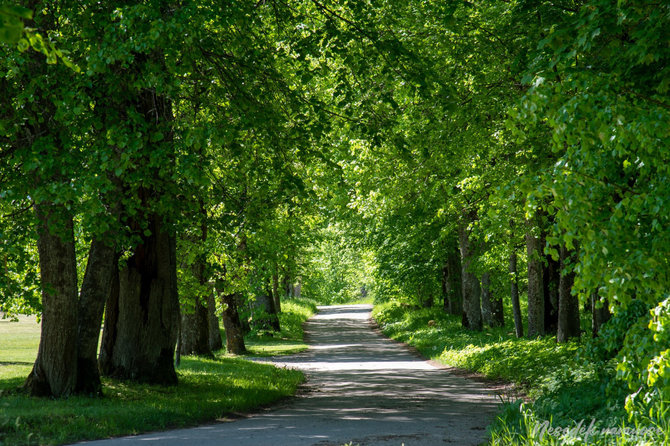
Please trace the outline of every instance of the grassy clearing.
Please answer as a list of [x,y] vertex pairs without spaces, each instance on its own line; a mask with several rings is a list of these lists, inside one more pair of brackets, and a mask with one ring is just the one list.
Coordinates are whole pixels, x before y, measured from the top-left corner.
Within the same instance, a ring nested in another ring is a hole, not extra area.
[[282,302],[282,312],[279,316],[281,331],[278,333],[269,333],[265,332],[259,333],[253,332],[245,337],[245,343],[250,354],[254,356],[271,356],[293,354],[306,350],[308,346],[304,341],[304,335],[303,326],[304,322],[317,312],[316,303],[308,299],[296,298]]
[[[0,445],[24,445],[47,444],[52,445],[188,426],[223,418],[231,414],[250,411],[294,394],[303,379],[302,372],[282,369],[237,358],[226,357],[222,350],[214,360],[188,356],[184,357],[178,370],[179,385],[175,387],[150,386],[107,379],[103,380],[105,398],[72,397],[65,400],[55,400],[31,398],[17,390],[29,373],[36,355],[39,341],[39,326],[33,318],[20,318],[19,322],[0,321]],[[286,302],[281,319],[282,333],[275,337],[263,336],[249,339],[251,354],[262,356],[293,353],[307,348],[303,341],[302,323],[317,310],[314,304],[305,300]]]
[[[428,309],[416,309],[390,302],[376,306],[372,314],[388,337],[413,345],[425,356],[444,364],[478,372],[489,378],[506,380],[514,383],[533,400],[533,404],[525,404],[521,401],[507,401],[499,419],[491,428],[492,442],[497,445],[510,444],[645,444],[628,439],[593,435],[585,443],[575,438],[542,436],[544,423],[559,427],[575,427],[583,419],[587,429],[594,419],[594,429],[620,427],[627,422],[623,403],[628,389],[615,381],[615,362],[590,362],[581,356],[582,344],[575,342],[559,345],[552,336],[535,339],[516,339],[511,326],[472,332],[462,329],[459,318],[446,314],[438,308]],[[666,441],[670,437],[668,425],[659,427],[665,434]],[[654,437],[652,444],[659,444],[659,437]]]

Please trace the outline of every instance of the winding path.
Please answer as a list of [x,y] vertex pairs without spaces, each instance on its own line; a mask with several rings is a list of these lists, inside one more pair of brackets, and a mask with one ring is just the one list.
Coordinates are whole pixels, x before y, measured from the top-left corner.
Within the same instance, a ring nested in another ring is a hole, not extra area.
[[357,444],[361,446],[378,445],[478,445],[486,440],[486,426],[492,421],[497,410],[498,399],[478,383],[451,374],[420,359],[403,346],[387,339],[376,331],[370,317],[370,305],[320,307],[319,313],[306,323],[306,332],[310,349],[300,354],[284,358],[275,364],[298,368],[306,373],[308,381],[300,395],[280,406],[238,421],[87,443],[96,446],[181,445],[214,446],[296,446]]

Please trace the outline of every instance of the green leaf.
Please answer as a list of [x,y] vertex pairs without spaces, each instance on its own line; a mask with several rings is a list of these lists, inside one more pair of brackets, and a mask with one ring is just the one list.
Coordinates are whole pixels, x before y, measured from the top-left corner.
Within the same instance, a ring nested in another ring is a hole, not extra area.
[[2,5],[0,8],[0,14],[4,14],[29,20],[33,18],[33,11],[29,9],[20,6],[12,5]]

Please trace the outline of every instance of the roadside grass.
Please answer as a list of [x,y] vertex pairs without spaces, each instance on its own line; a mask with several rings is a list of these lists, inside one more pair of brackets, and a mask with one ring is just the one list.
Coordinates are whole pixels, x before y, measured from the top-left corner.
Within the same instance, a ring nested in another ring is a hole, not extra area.
[[304,341],[304,333],[303,326],[304,322],[317,312],[317,307],[315,302],[309,299],[301,298],[293,298],[282,302],[282,311],[279,315],[280,325],[281,330],[279,333],[261,332],[251,332],[245,338],[245,343],[250,355],[263,357],[272,356],[294,354],[305,350],[309,347]]
[[[0,445],[53,445],[197,425],[253,410],[294,394],[304,377],[301,372],[249,361],[242,358],[225,356],[224,351],[218,352],[216,359],[184,356],[178,369],[179,385],[172,387],[151,386],[103,378],[104,398],[91,398],[78,396],[60,400],[33,398],[22,393],[20,387],[29,373],[36,356],[39,342],[39,326],[33,318],[21,317],[18,323],[0,319]],[[316,311],[316,306],[308,300],[296,300],[283,304],[285,313],[281,315],[282,331],[278,337],[261,336],[249,341],[252,354],[262,356],[293,353],[307,348],[303,341],[302,323]]]
[[[488,378],[499,379],[514,383],[518,389],[532,399],[531,403],[509,399],[503,402],[501,415],[490,428],[492,445],[557,444],[645,444],[631,438],[593,435],[584,443],[573,430],[570,434],[575,438],[546,435],[542,436],[544,426],[576,427],[582,419],[586,430],[594,419],[594,430],[626,425],[627,421],[624,403],[628,392],[624,385],[615,379],[615,361],[588,361],[581,353],[585,342],[574,341],[558,345],[552,335],[536,339],[516,338],[511,325],[498,328],[486,328],[481,332],[472,332],[462,328],[460,318],[444,313],[441,308],[420,309],[390,302],[374,306],[373,317],[387,336],[415,347],[426,357],[444,364],[480,373]],[[652,436],[649,444],[659,444],[659,436]],[[662,435],[668,438],[668,426],[661,426]]]

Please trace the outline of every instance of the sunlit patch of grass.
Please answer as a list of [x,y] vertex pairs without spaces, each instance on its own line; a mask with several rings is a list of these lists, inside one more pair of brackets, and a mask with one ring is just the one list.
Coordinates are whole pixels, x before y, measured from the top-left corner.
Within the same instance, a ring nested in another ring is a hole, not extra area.
[[62,400],[32,398],[22,393],[19,388],[29,373],[36,355],[39,341],[39,325],[32,321],[22,320],[18,322],[3,322],[0,326],[0,357],[4,365],[0,366],[0,445],[59,444],[194,425],[223,418],[231,414],[250,411],[294,394],[304,377],[299,371],[276,368],[270,365],[251,362],[240,358],[207,359],[187,356],[182,358],[178,371],[179,385],[172,387],[151,386],[103,378],[104,398],[73,397]]
[[281,332],[277,333],[261,333],[263,334],[252,333],[245,338],[245,343],[251,355],[256,356],[271,356],[293,354],[306,350],[308,346],[304,341],[304,336],[303,323],[317,312],[316,304],[312,300],[295,298],[282,302],[282,311],[279,315]]

